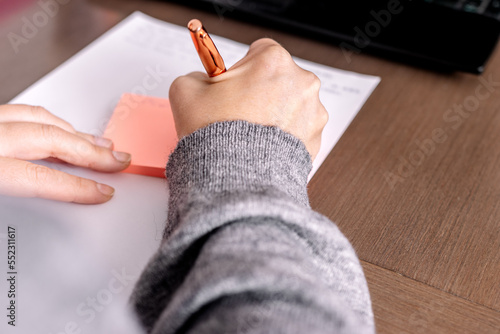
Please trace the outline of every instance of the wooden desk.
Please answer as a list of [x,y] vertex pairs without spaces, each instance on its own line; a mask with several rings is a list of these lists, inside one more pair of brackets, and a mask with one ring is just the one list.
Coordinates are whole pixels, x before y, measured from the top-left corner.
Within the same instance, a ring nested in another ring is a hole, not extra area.
[[144,1],[93,1],[73,0],[58,8],[58,13],[14,51],[7,37],[12,32],[19,34],[24,22],[22,17],[31,18],[42,9],[36,1],[27,2],[21,10],[0,17],[0,103],[6,102],[71,56],[133,11],[138,10],[172,23],[183,25],[194,17],[202,19],[211,32],[247,44],[263,36],[275,38],[295,56],[338,68],[380,76],[382,81],[309,185],[312,207],[334,220],[352,242],[363,263],[371,291],[378,333],[500,333],[500,146],[500,53],[496,51],[482,77],[462,73],[442,74],[365,55],[353,54],[350,63],[337,47],[218,16],[167,3]]

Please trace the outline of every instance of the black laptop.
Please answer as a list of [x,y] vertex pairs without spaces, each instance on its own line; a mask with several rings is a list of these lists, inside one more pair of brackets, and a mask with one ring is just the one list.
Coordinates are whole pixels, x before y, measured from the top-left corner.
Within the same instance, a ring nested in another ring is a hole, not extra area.
[[354,53],[365,52],[373,53],[396,60],[445,71],[462,71],[481,74],[497,42],[500,30],[500,0],[478,0],[474,1],[456,0],[348,0],[344,1],[324,0],[179,0],[180,3],[205,9],[223,17],[233,17],[278,28],[337,44],[342,50],[348,62]]

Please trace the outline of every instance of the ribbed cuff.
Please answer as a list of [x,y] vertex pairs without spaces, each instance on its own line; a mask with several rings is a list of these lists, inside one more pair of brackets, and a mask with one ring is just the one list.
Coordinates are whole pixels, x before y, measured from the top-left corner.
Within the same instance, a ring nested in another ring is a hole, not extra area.
[[275,127],[258,125],[244,121],[229,121],[216,123],[196,131],[180,140],[174,152],[170,155],[166,170],[166,175],[170,192],[170,204],[169,211],[176,210],[175,205],[184,197],[193,192],[202,193],[208,196],[237,191],[258,192],[273,188],[285,193],[302,205],[309,206],[307,191],[307,177],[312,167],[311,158],[304,144],[297,138]]

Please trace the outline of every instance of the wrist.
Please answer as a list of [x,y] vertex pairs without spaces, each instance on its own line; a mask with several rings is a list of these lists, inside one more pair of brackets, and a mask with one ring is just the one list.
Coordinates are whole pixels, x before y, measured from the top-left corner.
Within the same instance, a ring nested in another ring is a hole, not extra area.
[[192,191],[210,194],[230,193],[236,191],[261,191],[266,189],[273,188],[284,192],[301,204],[308,205],[307,192],[307,177],[312,167],[311,158],[304,144],[297,138],[275,127],[265,126],[249,123],[245,121],[231,121],[215,123],[196,131],[180,140],[177,147],[170,157],[167,166],[167,178],[171,192],[171,196],[181,197]]

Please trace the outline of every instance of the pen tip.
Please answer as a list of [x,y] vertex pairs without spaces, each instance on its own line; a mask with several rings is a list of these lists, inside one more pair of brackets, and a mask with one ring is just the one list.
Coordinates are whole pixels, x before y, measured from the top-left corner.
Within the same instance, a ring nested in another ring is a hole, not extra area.
[[188,28],[191,32],[195,32],[201,29],[202,28],[202,24],[200,20],[196,19],[191,19],[193,20],[189,21],[187,28],[188,26]]

